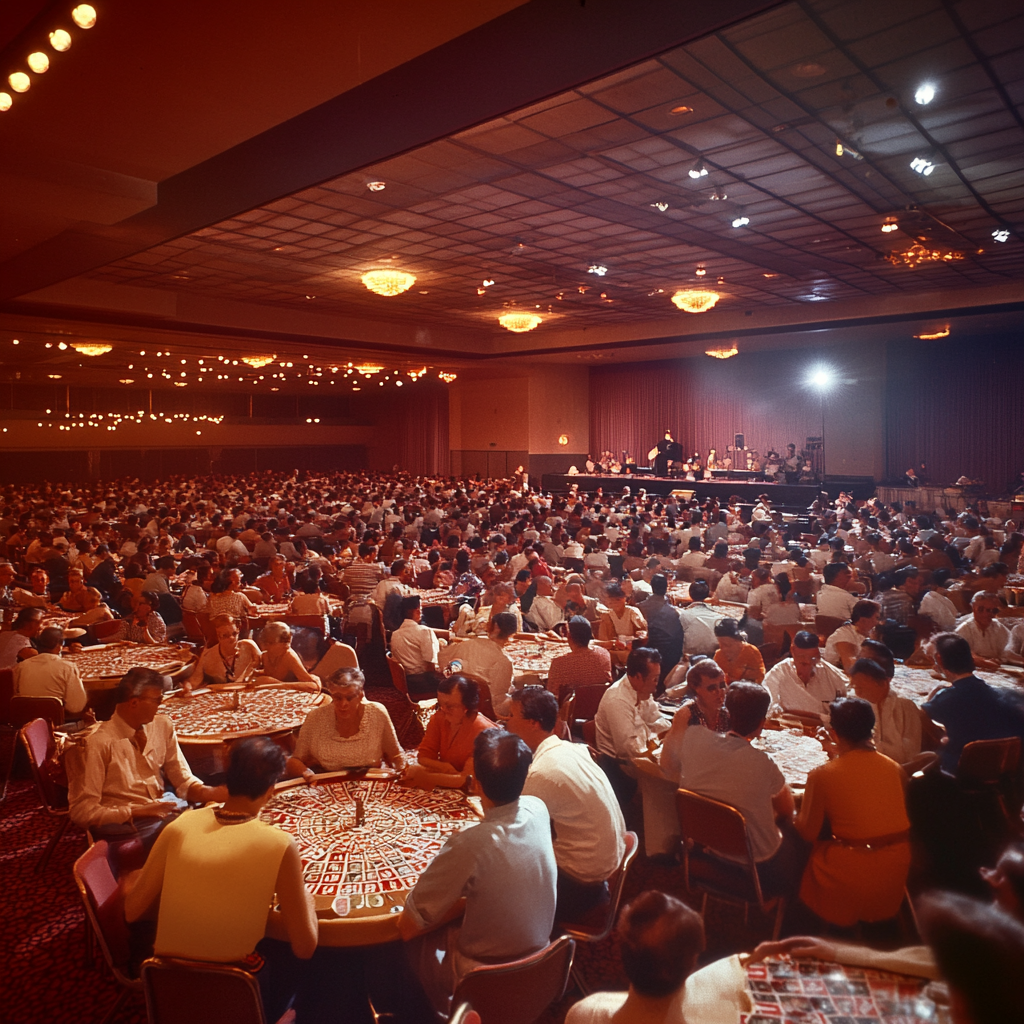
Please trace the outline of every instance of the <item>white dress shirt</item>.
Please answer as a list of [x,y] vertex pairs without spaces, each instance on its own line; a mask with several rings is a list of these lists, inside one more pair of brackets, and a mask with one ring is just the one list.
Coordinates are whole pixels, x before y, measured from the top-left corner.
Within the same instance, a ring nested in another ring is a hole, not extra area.
[[626,760],[647,754],[649,740],[662,735],[669,729],[670,723],[662,717],[658,705],[651,697],[640,701],[626,675],[611,685],[602,698],[595,717],[597,737],[597,748],[599,752],[615,758]]
[[14,694],[27,697],[57,697],[69,713],[76,714],[86,708],[87,696],[77,665],[62,659],[58,654],[40,653],[16,664],[13,677]]
[[439,641],[434,631],[408,617],[392,635],[391,642],[391,654],[402,666],[407,674],[418,675],[430,671],[438,664],[439,650]]
[[455,662],[462,663],[458,670],[486,681],[490,691],[494,713],[500,717],[507,717],[511,712],[510,695],[514,671],[513,664],[498,643],[486,636],[447,645],[441,655],[441,666],[444,667]]
[[876,721],[873,737],[876,750],[900,764],[904,764],[921,752],[922,719],[919,709],[913,701],[890,692],[881,705],[873,705]]
[[564,619],[563,609],[551,598],[544,595],[535,597],[525,618],[543,631],[551,630],[556,625]]
[[970,645],[972,653],[976,656],[997,661],[1001,660],[1004,651],[1010,638],[1010,632],[1004,624],[997,619],[992,620],[984,633],[973,616],[954,629],[956,634],[965,638]]
[[859,599],[857,596],[841,588],[826,584],[819,589],[816,600],[817,614],[846,620],[851,617],[853,607]]
[[582,745],[564,741],[552,734],[535,749],[523,793],[541,798],[546,805],[553,825],[555,858],[560,870],[583,883],[594,883],[605,880],[617,870],[624,853],[625,824],[619,804],[606,775],[595,763]]
[[684,655],[701,654],[712,656],[718,648],[718,641],[714,634],[714,626],[723,619],[722,613],[702,602],[695,602],[678,612],[684,633]]
[[847,678],[839,669],[823,661],[818,663],[806,686],[799,678],[793,660],[789,658],[775,665],[766,675],[763,684],[770,692],[772,701],[769,711],[769,718],[786,711],[820,715],[826,722],[829,714],[827,706],[832,700],[847,695]]

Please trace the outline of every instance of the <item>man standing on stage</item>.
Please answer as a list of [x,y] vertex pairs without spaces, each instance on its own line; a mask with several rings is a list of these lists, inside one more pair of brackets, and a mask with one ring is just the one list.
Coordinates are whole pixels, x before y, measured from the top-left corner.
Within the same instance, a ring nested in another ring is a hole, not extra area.
[[667,476],[669,463],[675,461],[682,461],[682,449],[680,444],[673,440],[671,429],[666,429],[663,439],[649,453],[649,458],[654,460],[655,475],[659,477]]

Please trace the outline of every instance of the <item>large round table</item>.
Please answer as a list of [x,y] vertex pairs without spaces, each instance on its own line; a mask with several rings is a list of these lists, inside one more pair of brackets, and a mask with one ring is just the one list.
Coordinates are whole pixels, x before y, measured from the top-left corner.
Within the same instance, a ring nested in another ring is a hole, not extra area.
[[[398,939],[397,921],[409,892],[450,836],[478,822],[479,814],[461,792],[445,789],[430,791],[403,788],[386,770],[355,774],[339,772],[320,775],[312,787],[300,779],[279,783],[274,796],[259,815],[263,820],[292,834],[298,845],[307,888],[314,897],[319,924],[320,944],[330,946],[374,945]],[[268,934],[283,937],[279,913],[272,912]]]
[[140,667],[150,668],[174,679],[181,677],[191,666],[195,657],[189,645],[169,643],[155,644],[139,644],[125,641],[88,647],[77,653],[64,652],[63,658],[77,666],[88,691],[114,689],[120,680],[131,668]]

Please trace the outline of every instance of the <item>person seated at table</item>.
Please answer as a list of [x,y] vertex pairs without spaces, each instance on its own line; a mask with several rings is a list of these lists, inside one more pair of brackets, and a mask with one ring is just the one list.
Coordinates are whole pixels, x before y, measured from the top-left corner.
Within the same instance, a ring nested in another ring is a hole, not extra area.
[[197,613],[207,611],[209,596],[214,577],[212,568],[207,562],[200,562],[195,568],[195,578],[185,586],[181,598],[181,610]]
[[217,638],[217,642],[207,646],[199,656],[192,673],[182,685],[183,692],[187,693],[202,686],[217,687],[227,685],[247,684],[251,676],[257,671],[262,655],[256,643],[249,639],[239,639],[239,625],[234,616],[224,614],[214,617],[211,623]]
[[320,691],[320,680],[307,670],[296,652],[291,648],[292,630],[285,622],[273,621],[268,623],[260,633],[260,644],[264,647],[255,683],[258,688],[284,687],[297,690]]
[[479,691],[476,681],[457,673],[439,680],[437,692],[437,708],[428,723],[424,737],[418,748],[418,764],[406,767],[404,780],[407,784],[426,789],[436,786],[447,788],[463,788],[473,774],[472,752],[476,736],[496,725],[477,710],[479,706]]
[[[645,640],[647,635],[647,623],[639,609],[635,606],[628,603],[629,595],[621,582],[614,580],[604,587],[603,598],[605,612],[598,621],[597,637],[600,641],[616,643],[613,655],[617,662],[624,662],[628,649],[635,640]],[[630,594],[632,591],[632,581],[626,577]]]
[[80,612],[85,611],[84,601],[87,588],[82,570],[71,568],[67,572],[68,588],[57,603],[63,610],[71,612]]
[[82,599],[83,610],[81,614],[69,620],[68,625],[72,627],[88,627],[100,622],[111,621],[114,617],[113,612],[103,600],[103,595],[99,590],[93,587],[86,587]]
[[715,661],[709,658],[701,658],[689,668],[683,685],[666,690],[664,697],[671,700],[683,699],[672,720],[672,727],[663,740],[667,748],[670,740],[681,740],[686,729],[692,725],[703,726],[719,733],[727,733],[730,728],[729,714],[725,707],[725,699],[729,684],[722,670]]
[[850,620],[831,633],[826,642],[823,659],[827,663],[841,668],[848,674],[853,663],[857,660],[863,640],[870,637],[873,631],[880,621],[881,607],[879,603],[871,600],[861,600],[856,602],[851,613]]
[[76,759],[67,759],[70,819],[81,828],[90,830],[93,837],[118,842],[140,837],[147,849],[164,826],[191,802],[223,801],[228,795],[225,786],[209,787],[193,774],[179,747],[171,718],[158,713],[168,679],[152,669],[138,667],[130,669],[117,685],[115,713],[84,738],[79,767],[75,768]]
[[486,636],[490,633],[491,625],[495,617],[504,613],[512,614],[516,620],[516,628],[514,632],[523,632],[522,613],[516,598],[515,590],[512,585],[505,583],[497,583],[490,590],[491,604],[482,605],[475,613],[470,604],[461,604],[456,622],[451,628],[454,634],[461,637],[474,636]]
[[597,751],[613,759],[626,762],[636,757],[647,756],[657,747],[660,737],[668,731],[670,724],[662,715],[660,709],[653,699],[661,671],[660,652],[651,648],[636,648],[629,653],[625,675],[610,686],[601,699],[595,718]]
[[[305,888],[302,865],[294,836],[261,820],[258,814],[271,798],[285,763],[285,752],[268,737],[253,737],[240,740],[230,750],[224,805],[190,811],[169,824],[157,839],[142,871],[124,879],[126,917],[130,923],[156,915],[155,955],[221,963],[241,963],[256,951],[265,961],[256,974],[268,1022],[279,1019],[296,992],[297,959],[310,960],[317,949],[318,927],[312,894]],[[268,907],[277,903],[288,942],[266,937]]]
[[547,687],[558,699],[560,703],[578,686],[607,683],[611,681],[611,660],[609,652],[603,647],[591,646],[593,638],[591,623],[583,616],[573,616],[567,623],[567,633],[569,652],[552,659],[548,675]]
[[217,574],[211,587],[206,610],[211,617],[226,614],[239,618],[256,613],[256,608],[252,601],[241,591],[243,580],[241,572],[237,569],[227,569]]
[[607,880],[618,868],[624,854],[625,823],[616,797],[605,774],[594,762],[582,745],[562,740],[554,733],[558,720],[558,704],[553,694],[538,686],[526,686],[512,694],[512,712],[506,728],[522,738],[534,755],[523,792],[543,800],[551,816],[555,857],[558,868],[557,917],[562,920],[578,918],[609,898]]
[[792,638],[791,657],[778,663],[766,674],[763,684],[772,697],[771,716],[783,713],[818,719],[826,719],[828,705],[833,700],[846,694],[848,681],[840,670],[821,661],[817,635],[808,631],[800,631]]
[[824,567],[823,574],[824,582],[816,597],[817,613],[820,615],[834,617],[844,621],[849,619],[858,598],[849,589],[853,582],[853,574],[846,562],[831,562]]
[[551,632],[560,623],[564,620],[564,610],[554,599],[555,586],[551,577],[546,575],[539,575],[533,578],[536,590],[528,611],[524,611],[524,618],[540,632]]
[[757,647],[747,642],[746,637],[736,620],[730,617],[724,617],[714,626],[714,633],[718,643],[718,649],[714,654],[714,660],[724,672],[728,683],[739,681],[749,681],[759,683],[764,679],[765,671],[763,659]]
[[515,617],[510,612],[502,612],[490,621],[490,633],[485,637],[476,637],[462,642],[449,644],[441,654],[441,664],[443,668],[472,676],[485,682],[489,688],[493,710],[497,716],[504,718],[510,713],[510,697],[513,686],[514,666],[504,649],[515,633],[517,625]]
[[115,642],[124,641],[142,644],[159,644],[167,641],[167,626],[159,612],[160,602],[160,595],[153,591],[143,591],[134,598],[131,616],[119,621],[117,629],[107,638],[107,642]]
[[86,707],[87,696],[78,667],[73,663],[62,659],[61,655],[64,638],[63,631],[58,627],[52,626],[42,629],[36,640],[37,653],[35,657],[24,659],[15,666],[13,677],[13,691],[15,695],[27,697],[55,697],[60,700],[69,716],[77,718]]
[[[876,718],[869,702],[856,697],[842,697],[830,703],[830,731],[839,755],[808,774],[805,794],[794,826],[803,839],[814,844],[800,887],[800,901],[825,922],[842,927],[894,918],[901,905],[911,859],[909,822],[904,799],[905,777],[898,764],[875,749],[872,739]],[[826,820],[832,839],[819,838]]]
[[287,571],[287,560],[282,554],[274,554],[269,560],[267,572],[257,577],[253,585],[262,591],[267,603],[282,602],[286,600],[292,589],[292,583]]
[[[572,1006],[565,1017],[565,1024],[683,1024],[687,1021],[697,1022],[704,1018],[691,1008],[691,992],[710,968],[696,971],[698,957],[705,948],[704,926],[699,914],[680,900],[661,891],[645,890],[623,909],[616,928],[623,969],[629,984],[628,991],[596,991]],[[739,998],[728,1000],[716,998],[718,1004],[743,1006]],[[738,985],[737,997],[742,993],[745,976]],[[738,1009],[734,1019],[739,1020]]]
[[416,695],[431,696],[436,690],[440,676],[438,667],[440,647],[437,633],[429,627],[422,625],[422,614],[421,599],[418,594],[401,599],[402,624],[391,636],[391,656],[400,663],[406,674],[406,682],[410,693]]
[[319,580],[304,574],[296,583],[296,592],[292,599],[290,607],[290,613],[296,615],[311,615],[324,616],[329,614],[330,608],[328,598],[319,590]]
[[996,617],[1004,605],[1000,594],[980,590],[974,594],[971,602],[972,616],[956,627],[955,633],[968,641],[975,661],[976,668],[988,671],[998,671],[1003,659],[1020,663],[1020,657],[1005,654],[1010,637],[1010,630]]
[[721,611],[711,607],[705,603],[710,595],[710,588],[706,580],[699,579],[689,585],[688,594],[692,602],[678,612],[683,629],[684,639],[683,654],[690,656],[699,654],[709,657],[714,654],[718,646],[714,631],[716,625],[724,617]]
[[408,895],[398,924],[409,962],[434,1008],[446,1016],[455,987],[466,972],[482,963],[495,964],[519,959],[547,947],[555,917],[557,867],[552,845],[550,816],[542,800],[522,793],[533,755],[520,737],[498,729],[488,729],[475,737],[472,753],[475,774],[485,812],[481,822],[450,837]]
[[42,631],[43,608],[28,606],[20,609],[15,618],[11,629],[0,632],[0,669],[14,669],[18,663],[28,658],[36,656],[37,652],[31,641]]
[[658,649],[660,656],[661,682],[682,657],[684,637],[681,621],[677,610],[666,597],[668,584],[667,577],[661,573],[655,573],[650,580],[652,595],[638,606],[647,624],[648,634],[646,644],[648,648]]
[[28,587],[16,586],[12,589],[12,596],[15,604],[25,607],[34,607],[43,608],[50,607],[52,603],[49,574],[41,566],[31,570],[28,576]]
[[365,700],[365,679],[360,668],[343,667],[337,670],[326,681],[324,688],[331,698],[331,702],[309,711],[300,729],[294,752],[287,762],[288,777],[302,776],[309,784],[314,782],[316,769],[329,772],[356,768],[379,767],[383,761],[398,771],[405,770],[406,762],[389,715],[384,705]]

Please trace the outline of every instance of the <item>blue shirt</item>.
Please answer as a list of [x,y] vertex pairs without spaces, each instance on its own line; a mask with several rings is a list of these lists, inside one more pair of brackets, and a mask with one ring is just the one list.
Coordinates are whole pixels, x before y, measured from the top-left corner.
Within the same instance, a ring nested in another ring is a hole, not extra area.
[[1008,696],[976,676],[972,675],[957,680],[949,687],[939,691],[923,708],[932,719],[946,728],[949,741],[940,750],[942,766],[948,772],[955,773],[963,747],[969,742],[1018,736],[1024,738],[1024,711]]

